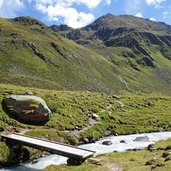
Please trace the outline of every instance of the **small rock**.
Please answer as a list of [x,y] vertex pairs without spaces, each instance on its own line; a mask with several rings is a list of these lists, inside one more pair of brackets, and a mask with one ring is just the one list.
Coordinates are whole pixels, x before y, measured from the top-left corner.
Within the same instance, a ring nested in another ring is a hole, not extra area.
[[162,156],[163,157],[165,158],[169,156],[170,154],[171,156],[171,152],[164,152]]
[[149,144],[147,148],[147,150],[152,151],[156,150],[155,149],[154,144]]
[[123,107],[125,106],[123,102],[119,101],[116,101],[119,103],[120,107],[124,108]]
[[165,166],[165,164],[163,163],[157,163],[156,166],[159,167]]
[[120,97],[116,95],[114,95],[111,97],[118,99],[120,99]]
[[32,164],[34,164],[38,163],[38,160],[34,160],[33,159]]
[[75,165],[76,166],[81,164],[85,161],[83,160],[79,159],[81,160],[77,159],[70,158],[67,160],[67,164],[72,166]]
[[136,161],[136,159],[132,158],[131,157],[130,161]]
[[92,118],[95,119],[99,120],[100,118],[100,116],[96,114],[92,114]]
[[152,102],[148,102],[147,105],[150,106],[154,106],[156,105]]
[[149,138],[146,136],[142,136],[144,137],[136,137],[134,141],[141,142],[145,142],[149,141]]
[[89,143],[95,143],[95,141],[96,141],[94,137],[90,138],[89,139]]
[[108,141],[103,141],[102,144],[105,145],[109,145],[107,146],[114,144],[112,142],[107,140]]
[[78,126],[74,126],[76,127],[74,128],[78,130],[80,128]]
[[104,137],[110,136],[111,134],[111,132],[110,131],[106,131],[104,134]]
[[126,143],[125,140],[121,140],[120,143]]
[[152,165],[156,164],[156,159],[152,159],[148,161],[144,164],[147,165]]
[[171,160],[171,156],[169,155],[164,161],[166,162]]
[[102,165],[101,159],[94,158],[91,158],[87,159],[87,162],[93,164],[98,165]]
[[165,150],[165,148],[163,147],[158,147],[157,150]]
[[156,168],[156,166],[152,166],[151,169],[152,170]]
[[125,150],[129,152],[130,151],[138,151],[143,150],[139,148],[135,148],[133,149],[129,149]]
[[85,144],[89,143],[89,139],[88,138],[84,138],[83,141]]
[[34,95],[33,92],[29,91],[24,94],[28,95]]
[[164,149],[167,150],[171,150],[171,145],[169,145]]

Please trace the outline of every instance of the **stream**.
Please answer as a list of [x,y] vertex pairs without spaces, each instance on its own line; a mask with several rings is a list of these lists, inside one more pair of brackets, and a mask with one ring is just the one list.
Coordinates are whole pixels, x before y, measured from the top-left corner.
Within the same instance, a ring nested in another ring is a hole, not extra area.
[[[138,149],[142,149],[146,147],[150,144],[153,144],[157,142],[157,141],[164,140],[171,138],[171,131],[169,132],[164,132],[150,133],[134,134],[130,135],[114,136],[105,137],[94,143],[80,145],[81,148],[96,151],[95,155],[103,154],[113,152],[123,152],[129,150]],[[48,165],[55,164],[55,165],[66,164],[68,158],[56,155],[49,155],[39,158],[36,163],[34,163],[20,164],[19,166],[0,169],[0,171],[36,171],[41,170],[48,166]],[[107,146],[102,144],[105,141],[111,141],[112,145]]]

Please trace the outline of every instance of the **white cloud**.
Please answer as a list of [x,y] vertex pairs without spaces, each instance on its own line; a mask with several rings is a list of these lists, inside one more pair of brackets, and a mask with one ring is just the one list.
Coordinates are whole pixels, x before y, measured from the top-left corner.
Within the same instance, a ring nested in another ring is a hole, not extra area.
[[169,6],[168,6],[162,14],[164,21],[166,19],[170,19],[171,15],[171,5]]
[[139,12],[141,8],[142,4],[142,1],[140,0],[126,0],[126,1],[124,5],[124,10],[126,14],[129,14],[134,15],[134,14]]
[[156,21],[156,19],[152,17],[152,18],[149,19],[152,21]]
[[162,14],[164,19],[166,19],[170,14],[170,12],[168,11],[164,11]]
[[[72,6],[74,4],[81,5],[79,4],[85,5],[89,8],[91,9],[96,7],[104,0],[28,0],[29,3],[34,2],[37,4],[49,5],[53,5],[53,6],[57,4],[60,5]],[[110,3],[111,0],[105,0],[106,3]]]
[[87,13],[79,12],[75,9],[71,7],[69,7],[58,5],[53,6],[51,5],[46,8],[45,6],[41,6],[42,12],[46,13],[50,19],[54,21],[59,21],[62,17],[63,19],[65,24],[66,24],[71,27],[75,28],[79,28],[84,26],[88,24],[94,20],[95,19],[93,15],[91,13]]
[[138,17],[143,18],[143,17],[142,13],[138,13],[134,16]]
[[4,2],[4,0],[0,0],[0,8],[1,8]]
[[165,1],[166,0],[146,0],[146,2],[148,5],[152,5],[156,8],[158,8],[162,7],[161,4],[161,3]]
[[85,4],[88,8],[94,8],[98,6],[102,0],[70,0],[68,1],[73,1],[73,3],[81,4]]
[[35,8],[46,15],[47,15],[50,20],[56,21],[58,22],[62,20],[64,24],[66,24],[71,27],[75,28],[79,28],[84,26],[92,22],[95,18],[93,14],[91,13],[79,11],[78,12],[76,8],[74,8],[74,5],[82,5],[86,6],[90,10],[97,7],[102,1],[106,4],[109,5],[111,4],[111,0],[57,0],[28,0],[29,3],[33,3]]
[[20,10],[24,7],[23,1],[21,0],[0,0],[0,17],[4,17],[9,18],[16,17],[16,12]]
[[111,4],[111,0],[107,0],[105,1],[107,5],[110,5]]

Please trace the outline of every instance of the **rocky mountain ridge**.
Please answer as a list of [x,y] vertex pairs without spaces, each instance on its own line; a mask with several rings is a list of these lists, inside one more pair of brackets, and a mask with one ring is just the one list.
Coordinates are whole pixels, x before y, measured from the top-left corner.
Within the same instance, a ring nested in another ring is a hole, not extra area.
[[[168,48],[171,47],[171,26],[164,23],[159,22],[155,22],[148,19],[144,19],[132,16],[127,15],[117,16],[113,16],[111,13],[101,17],[91,24],[87,26],[80,29],[73,29],[69,31],[69,29],[64,33],[62,29],[55,30],[54,27],[49,27],[53,30],[64,36],[80,44],[85,45],[91,48],[92,47],[87,45],[93,44],[97,41],[99,44],[103,44],[107,47],[124,47],[132,49],[135,54],[140,54],[150,56],[148,48],[149,46],[160,46],[156,48],[167,58],[171,59]],[[149,50],[153,50],[153,47],[152,48]]]
[[[116,16],[111,15],[113,14],[108,14],[101,17],[89,25],[79,29],[74,29],[70,31],[64,32],[62,30],[58,31],[52,30],[59,34],[80,44],[84,46],[94,50],[98,53],[104,56],[107,60],[111,62],[116,66],[118,66],[121,74],[123,78],[129,82],[128,79],[132,75],[138,80],[139,75],[147,74],[141,78],[141,80],[149,74],[148,80],[149,84],[155,84],[155,80],[159,80],[158,85],[171,81],[170,75],[171,59],[171,26],[161,22],[155,22],[148,19],[145,19],[128,15]],[[129,74],[123,73],[124,69],[131,73]],[[163,66],[166,64],[168,66]]]

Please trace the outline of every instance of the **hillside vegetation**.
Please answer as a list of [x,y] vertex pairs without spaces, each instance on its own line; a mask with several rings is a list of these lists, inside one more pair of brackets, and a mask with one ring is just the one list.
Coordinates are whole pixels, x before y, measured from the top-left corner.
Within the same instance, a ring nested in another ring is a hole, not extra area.
[[113,16],[112,14],[108,14],[101,17],[91,24],[87,26],[80,29],[72,29],[65,26],[56,26],[49,27],[54,31],[76,42],[96,51],[97,53],[102,55],[106,59],[114,66],[118,77],[122,82],[126,84],[127,89],[131,90],[150,91],[155,91],[170,92],[171,74],[171,60],[170,56],[171,52],[171,26],[164,23],[150,21],[150,20],[132,16],[127,15],[119,16]]
[[[170,93],[171,89],[170,85],[171,79],[171,63],[169,55],[170,53],[170,26],[162,23],[158,23],[130,16],[123,16],[115,17],[109,14],[100,18],[90,25],[84,28],[75,30],[64,26],[60,27],[57,34],[42,23],[30,17],[20,17],[13,19],[0,19],[0,66],[0,73],[1,83],[20,85],[41,88],[65,90],[76,90],[108,92],[119,92],[123,91],[140,92],[156,92]],[[59,36],[59,33],[65,33],[65,36],[77,42],[75,43],[63,37]],[[83,44],[85,47],[77,43]]]
[[[100,93],[95,93],[76,91],[59,91],[30,88],[0,84],[0,102],[7,94],[24,94],[28,91],[32,91],[36,95],[44,99],[47,103],[53,113],[52,118],[44,125],[35,126],[33,125],[27,125],[19,122],[11,118],[0,108],[0,132],[7,130],[11,131],[13,130],[19,132],[27,131],[26,135],[37,137],[68,143],[74,145],[86,142],[92,142],[104,136],[116,134],[128,134],[144,132],[149,132],[167,130],[171,130],[171,97],[158,94],[144,95],[143,94],[137,95],[133,95],[125,93],[119,97],[112,94],[109,95]],[[3,164],[14,162],[13,164],[22,161],[31,159],[41,154],[38,150],[29,149],[30,156],[26,158],[24,154],[18,156],[12,155],[14,152],[2,142],[0,142],[0,164],[5,165]],[[94,117],[96,113],[100,117]],[[11,160],[14,156],[15,160]]]
[[114,91],[125,89],[124,84],[116,77],[114,68],[110,62],[95,52],[57,35],[42,23],[30,17],[19,17],[14,19],[0,19],[0,75],[1,83],[5,83],[19,85],[41,88],[66,90],[82,90],[101,91],[105,92]]

